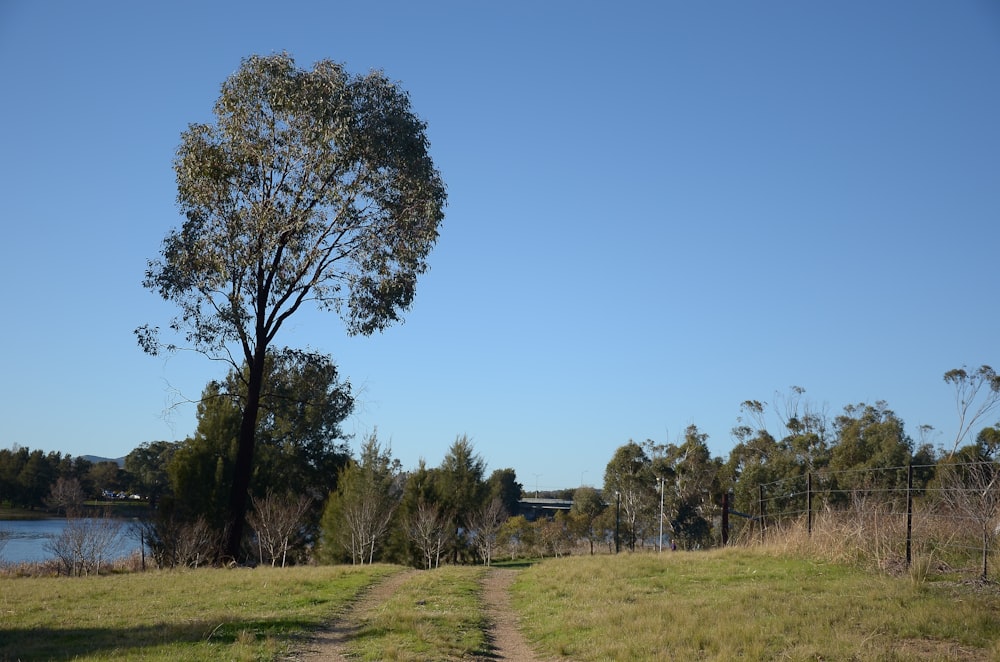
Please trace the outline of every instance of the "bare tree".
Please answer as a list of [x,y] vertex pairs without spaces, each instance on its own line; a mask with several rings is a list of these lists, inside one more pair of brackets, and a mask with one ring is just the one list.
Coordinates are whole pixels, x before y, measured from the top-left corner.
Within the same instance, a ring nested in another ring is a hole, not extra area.
[[275,495],[269,489],[263,498],[251,497],[252,508],[247,517],[248,523],[255,533],[257,540],[260,562],[264,563],[266,559],[272,567],[278,564],[279,558],[281,567],[285,567],[289,549],[299,536],[302,529],[303,520],[312,502],[311,496],[303,495],[295,496],[291,494],[281,497]]
[[432,503],[421,502],[407,523],[407,535],[423,556],[425,568],[429,569],[440,566],[440,557],[446,541],[449,530],[449,519],[438,506]]
[[499,496],[495,496],[479,509],[470,514],[466,523],[474,545],[485,566],[490,566],[494,550],[496,546],[500,530],[508,515]]
[[971,429],[986,416],[1000,405],[1000,377],[992,367],[983,365],[973,372],[967,371],[965,367],[950,370],[944,374],[943,380],[955,387],[955,398],[959,419],[959,423],[954,444],[949,456],[953,456]]
[[197,567],[216,558],[223,539],[223,533],[213,529],[203,517],[191,522],[185,522],[168,516],[154,521],[144,522],[141,526],[141,535],[148,543],[154,559],[159,566],[164,568],[185,567]]
[[121,532],[121,522],[108,517],[92,519],[70,519],[59,536],[45,543],[44,548],[58,559],[67,574],[73,576],[100,574],[100,567],[108,561]]
[[981,536],[982,550],[981,577],[984,581],[987,577],[989,552],[991,539],[995,536],[1000,517],[1000,465],[992,461],[978,461],[967,463],[947,463],[942,468],[942,474],[940,497],[947,506],[967,519],[975,523]]
[[363,495],[359,500],[345,503],[343,507],[345,526],[342,536],[342,542],[352,558],[352,562],[361,564],[373,562],[378,543],[387,533],[397,502],[385,493],[376,493],[372,490]]
[[60,476],[50,490],[50,495],[45,501],[46,505],[50,508],[63,513],[68,517],[77,517],[81,513],[85,497],[84,492],[79,480],[75,478],[67,478]]
[[353,563],[372,563],[379,545],[388,532],[390,523],[401,498],[402,488],[398,461],[392,461],[390,449],[382,449],[374,431],[363,443],[359,461],[350,463],[340,474],[336,493],[342,518],[339,527],[339,536],[341,543],[350,554]]

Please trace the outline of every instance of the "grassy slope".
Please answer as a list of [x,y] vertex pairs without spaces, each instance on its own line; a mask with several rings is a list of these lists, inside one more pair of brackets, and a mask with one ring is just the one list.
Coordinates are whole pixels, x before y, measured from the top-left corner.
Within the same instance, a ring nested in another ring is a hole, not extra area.
[[994,586],[984,591],[942,582],[915,584],[908,579],[875,576],[857,569],[798,558],[779,557],[746,550],[562,559],[541,564],[523,572],[514,586],[516,607],[522,616],[526,634],[544,655],[578,660],[618,660],[693,659],[703,660],[838,659],[887,660],[994,659],[1000,655],[1000,595]]

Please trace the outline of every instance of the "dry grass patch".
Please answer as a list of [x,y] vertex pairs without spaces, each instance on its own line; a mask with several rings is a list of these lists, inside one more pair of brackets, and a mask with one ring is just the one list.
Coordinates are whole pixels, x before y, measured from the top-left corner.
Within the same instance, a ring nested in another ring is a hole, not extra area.
[[848,566],[745,550],[724,550],[712,552],[627,555],[550,560],[522,572],[514,585],[514,600],[529,640],[545,655],[576,660],[733,659],[780,659],[937,660],[943,650],[959,656],[950,659],[990,659],[1000,652],[1000,596],[994,591],[970,591],[958,585],[917,587],[908,579],[876,575]]

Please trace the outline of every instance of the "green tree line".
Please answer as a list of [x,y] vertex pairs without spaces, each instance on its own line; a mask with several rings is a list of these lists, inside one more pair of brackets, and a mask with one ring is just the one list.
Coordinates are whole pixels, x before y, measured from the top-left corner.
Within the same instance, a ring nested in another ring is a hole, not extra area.
[[81,457],[18,446],[7,449],[0,449],[0,503],[11,507],[32,510],[57,510],[64,509],[65,504],[53,500],[53,488],[58,484],[68,489],[71,485],[75,501],[100,499],[107,493],[120,493],[131,492],[135,485],[129,473],[122,470],[115,461],[95,462]]
[[[720,544],[719,523],[726,494],[733,509],[753,511],[762,485],[789,493],[783,507],[794,513],[804,510],[806,476],[825,481],[828,507],[843,506],[857,492],[897,493],[906,486],[906,472],[879,470],[913,465],[917,493],[948,476],[982,482],[979,505],[994,485],[995,472],[961,468],[973,464],[1000,467],[1000,424],[981,428],[973,440],[954,449],[935,448],[922,425],[916,443],[906,431],[903,420],[884,402],[848,404],[834,417],[810,404],[798,386],[768,402],[744,400],[731,433],[736,443],[726,458],[711,455],[706,434],[691,424],[676,442],[629,441],[614,450],[605,468],[602,488],[581,487],[552,496],[573,497],[572,509],[533,523],[518,512],[524,489],[511,467],[490,472],[467,435],[458,436],[439,465],[404,469],[375,431],[363,438],[355,454],[340,426],[354,408],[349,384],[328,358],[282,350],[268,357],[257,434],[259,444],[249,489],[249,529],[241,539],[241,558],[271,564],[314,562],[363,564],[382,560],[432,568],[443,563],[489,562],[503,554],[561,554],[581,543],[594,549],[636,549],[665,540],[684,549]],[[198,408],[196,433],[181,442],[146,442],[127,455],[123,469],[113,462],[95,464],[81,458],[21,448],[0,451],[0,500],[16,507],[69,511],[68,485],[92,499],[109,490],[138,494],[150,502],[151,515],[144,528],[155,555],[163,565],[187,565],[225,561],[227,494],[236,460],[243,382],[234,371],[224,380],[207,384]]]

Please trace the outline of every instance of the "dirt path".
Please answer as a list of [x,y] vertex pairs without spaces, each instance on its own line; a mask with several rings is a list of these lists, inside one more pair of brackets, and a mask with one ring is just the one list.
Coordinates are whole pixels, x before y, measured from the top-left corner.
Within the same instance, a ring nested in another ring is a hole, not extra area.
[[357,634],[365,615],[376,609],[391,597],[396,590],[403,585],[416,570],[407,570],[393,575],[367,591],[358,602],[350,606],[345,614],[331,623],[325,628],[316,632],[306,645],[295,655],[287,659],[314,662],[348,662],[345,652],[347,643]]
[[512,608],[509,588],[517,574],[517,570],[491,568],[487,573],[483,586],[483,599],[486,606],[486,614],[492,626],[488,635],[491,645],[489,656],[484,656],[479,660],[506,660],[522,662],[538,662],[539,660],[529,647],[517,626],[516,618]]
[[[356,634],[366,615],[377,609],[386,601],[418,570],[408,570],[396,574],[373,587],[341,617],[313,635],[298,652],[285,659],[304,662],[349,662],[346,654],[347,644]],[[540,662],[528,646],[517,626],[510,599],[509,588],[517,574],[515,570],[490,568],[486,574],[483,584],[483,598],[487,617],[491,626],[487,635],[490,643],[490,651],[485,655],[474,658],[480,662],[494,662],[500,660],[523,662]]]

